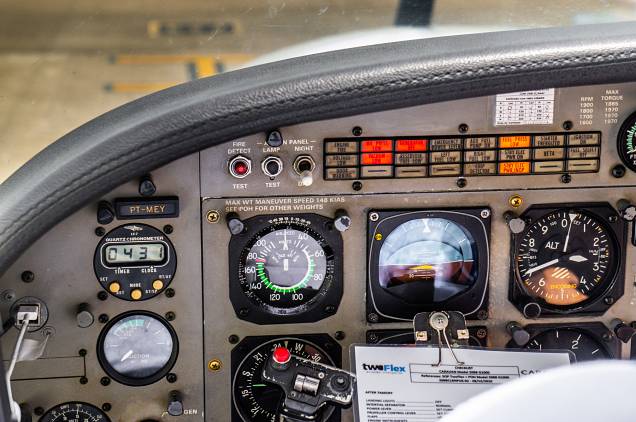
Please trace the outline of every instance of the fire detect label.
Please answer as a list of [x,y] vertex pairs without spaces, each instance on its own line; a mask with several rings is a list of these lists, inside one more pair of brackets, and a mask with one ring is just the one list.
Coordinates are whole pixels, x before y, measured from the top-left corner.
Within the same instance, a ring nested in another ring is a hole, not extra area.
[[496,95],[495,108],[495,126],[539,125],[549,125],[553,123],[554,115],[554,106],[555,88],[540,90],[526,91]]

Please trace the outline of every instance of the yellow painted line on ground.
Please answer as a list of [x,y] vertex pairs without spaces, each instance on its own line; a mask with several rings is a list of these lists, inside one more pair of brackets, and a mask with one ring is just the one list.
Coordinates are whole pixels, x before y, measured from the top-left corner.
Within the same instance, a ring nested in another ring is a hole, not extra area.
[[153,92],[168,88],[177,85],[182,82],[153,82],[149,83],[141,82],[135,82],[131,83],[127,82],[116,82],[108,85],[108,89],[113,92],[118,93],[144,93]]
[[196,58],[194,63],[195,65],[197,78],[201,78],[216,75],[216,61],[209,57],[200,57]]
[[221,62],[243,63],[249,61],[254,57],[253,55],[237,53],[222,53],[224,54],[210,55],[191,54],[179,55],[154,55],[150,54],[136,55],[115,55],[114,64],[133,64],[140,65],[151,64],[149,65],[158,64],[190,63],[200,59],[208,59]]
[[[150,65],[183,64],[188,66],[191,70],[191,78],[202,78],[216,75],[219,69],[226,69],[243,64],[253,58],[253,55],[238,53],[228,53],[224,54],[212,55],[189,54],[175,55],[153,54],[131,55],[129,54],[117,55],[113,58],[113,64],[122,65]],[[177,82],[114,82],[107,85],[105,89],[110,92],[117,93],[132,93],[143,94],[157,91],[171,87],[186,81],[179,81]]]

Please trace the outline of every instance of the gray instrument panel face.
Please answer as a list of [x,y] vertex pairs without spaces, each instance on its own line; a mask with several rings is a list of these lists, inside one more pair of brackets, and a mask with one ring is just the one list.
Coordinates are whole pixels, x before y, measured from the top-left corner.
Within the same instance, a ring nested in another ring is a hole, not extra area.
[[[553,124],[545,125],[494,126],[495,97],[477,98],[280,128],[286,143],[276,151],[265,147],[262,133],[209,149],[177,161],[151,173],[161,195],[178,195],[181,211],[179,218],[134,220],[161,229],[167,223],[175,227],[169,237],[177,250],[178,266],[172,286],[177,294],[170,299],[163,294],[142,302],[123,301],[109,295],[107,301],[98,301],[97,294],[101,289],[93,270],[93,253],[100,238],[94,234],[96,202],[63,221],[29,249],[2,278],[2,298],[11,289],[17,298],[30,295],[46,300],[51,317],[47,324],[56,330],[47,347],[46,361],[19,363],[15,374],[25,379],[36,377],[44,365],[59,379],[16,381],[13,386],[17,400],[47,409],[62,402],[80,400],[96,405],[113,404],[108,416],[114,421],[171,420],[230,421],[231,399],[230,336],[286,335],[343,332],[343,366],[349,367],[348,352],[349,345],[364,342],[367,329],[411,328],[408,323],[369,324],[365,315],[367,210],[372,209],[436,209],[458,207],[490,207],[492,214],[490,239],[489,320],[468,323],[488,326],[490,347],[503,347],[509,339],[504,327],[510,319],[530,324],[508,300],[510,233],[502,214],[507,211],[521,212],[532,204],[602,201],[615,205],[622,197],[635,201],[636,174],[629,171],[621,180],[611,176],[611,168],[621,162],[616,151],[616,136],[622,121],[636,109],[636,84],[556,89]],[[364,137],[456,135],[460,123],[469,125],[469,134],[483,134],[563,132],[562,123],[567,120],[574,122],[573,131],[601,131],[602,140],[600,173],[574,175],[570,184],[562,183],[560,175],[467,177],[467,187],[459,189],[456,177],[389,180],[364,180],[361,191],[352,190],[352,181],[322,181],[323,138],[351,137],[352,127],[361,126]],[[346,209],[353,224],[344,234],[344,293],[337,313],[316,323],[260,326],[237,319],[229,299],[228,243],[231,237],[224,220],[228,212],[237,212],[242,219],[264,214],[314,213],[333,218],[337,209]],[[96,319],[102,313],[112,317],[129,310],[147,310],[163,315],[172,310],[177,318],[171,323],[179,337],[180,353],[173,371],[179,377],[173,385],[165,380],[143,387],[127,387],[114,381],[103,387],[99,379],[105,375],[94,353],[102,324],[96,321],[89,329],[77,328],[74,309],[82,302],[90,303]],[[628,321],[636,320],[636,255],[632,246],[627,246],[625,294],[601,317],[547,318],[537,322],[603,321],[606,325],[615,317]],[[292,166],[295,156],[311,154],[317,165],[311,187],[301,187]],[[252,173],[243,179],[232,178],[227,171],[227,161],[238,153],[252,158]],[[272,181],[261,173],[260,163],[267,154],[281,157],[284,171]],[[165,415],[170,390],[182,391],[187,414],[178,418]],[[137,196],[137,181],[122,186],[103,199]],[[16,335],[12,332],[2,339],[5,360],[9,356]],[[20,273],[28,268],[37,276],[33,283],[22,283]],[[508,200],[516,193],[523,198],[523,206],[514,210]],[[221,362],[220,370],[210,371],[206,364],[215,358]],[[218,212],[221,221],[208,222],[209,212]],[[126,222],[117,220],[105,227],[107,231]],[[79,384],[85,365],[88,384]],[[77,355],[81,347],[89,352],[84,360]],[[12,300],[1,301],[3,315]],[[622,358],[629,358],[628,347],[623,345]],[[342,420],[352,421],[351,412],[345,412]],[[41,338],[41,332],[35,332],[30,338]]]

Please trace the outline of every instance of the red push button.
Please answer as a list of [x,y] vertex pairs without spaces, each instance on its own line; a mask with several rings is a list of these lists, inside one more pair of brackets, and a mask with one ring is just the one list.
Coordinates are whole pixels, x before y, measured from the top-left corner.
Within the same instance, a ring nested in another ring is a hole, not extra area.
[[285,364],[289,362],[291,358],[291,354],[289,350],[287,348],[283,347],[278,347],[274,350],[273,355],[273,361],[279,364]]

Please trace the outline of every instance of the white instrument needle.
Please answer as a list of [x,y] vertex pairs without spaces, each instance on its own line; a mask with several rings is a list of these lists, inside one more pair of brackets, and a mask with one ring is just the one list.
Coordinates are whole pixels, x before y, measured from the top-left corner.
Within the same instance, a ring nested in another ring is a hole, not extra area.
[[567,249],[568,243],[569,243],[570,233],[572,226],[573,221],[576,219],[577,215],[578,214],[573,213],[569,213],[568,215],[570,220],[566,237],[563,250],[562,252],[565,253]]
[[126,354],[123,355],[120,361],[123,362],[127,359],[134,353],[133,350],[129,350]]
[[559,262],[559,259],[557,258],[535,267],[530,269],[526,271],[525,275],[530,275],[534,273],[535,272],[550,266]]

